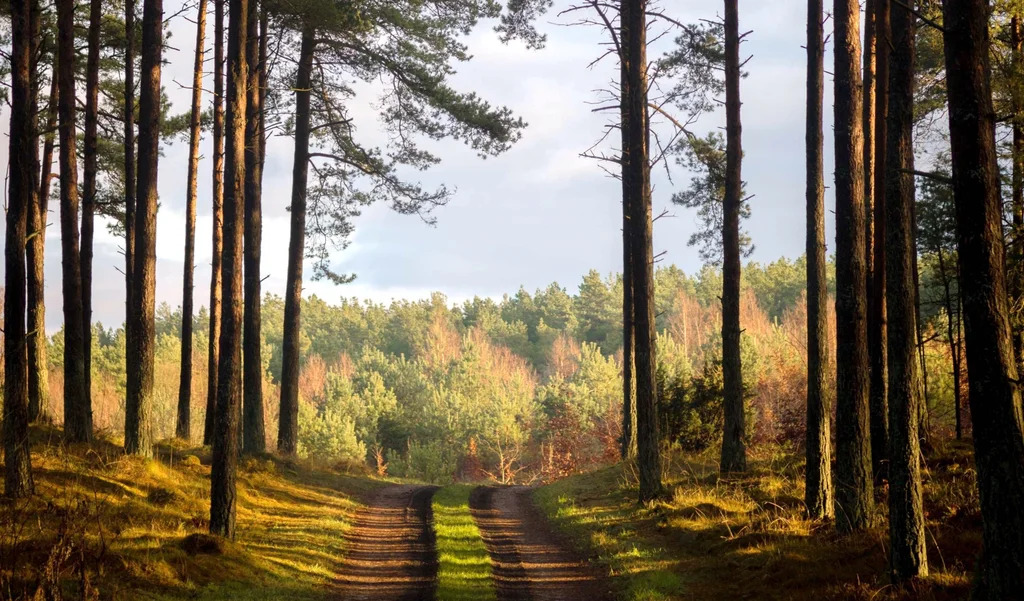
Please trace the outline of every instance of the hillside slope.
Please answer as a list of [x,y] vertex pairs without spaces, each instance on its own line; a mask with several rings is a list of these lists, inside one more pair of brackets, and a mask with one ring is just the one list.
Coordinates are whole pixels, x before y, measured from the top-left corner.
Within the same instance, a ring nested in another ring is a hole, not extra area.
[[22,598],[59,587],[67,598],[164,600],[169,599],[245,599],[298,601],[321,598],[341,559],[345,533],[364,496],[383,482],[269,457],[242,459],[238,479],[238,540],[231,544],[207,536],[209,508],[209,449],[190,449],[166,443],[158,446],[156,459],[148,461],[124,456],[115,441],[102,440],[90,445],[62,446],[59,430],[33,430],[33,463],[37,495],[29,500],[0,504],[0,599]]

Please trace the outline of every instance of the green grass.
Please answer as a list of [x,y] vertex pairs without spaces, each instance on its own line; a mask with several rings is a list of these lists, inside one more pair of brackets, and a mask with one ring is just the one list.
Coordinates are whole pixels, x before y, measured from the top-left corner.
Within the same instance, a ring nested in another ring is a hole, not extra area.
[[948,601],[965,598],[969,588],[969,573],[980,546],[976,501],[971,497],[972,481],[958,449],[939,452],[926,460],[925,490],[930,576],[902,591],[889,585],[887,575],[887,533],[885,488],[877,489],[877,527],[849,536],[838,536],[829,525],[810,521],[803,516],[803,460],[791,452],[765,448],[749,451],[750,470],[743,476],[720,478],[714,453],[697,456],[666,455],[664,477],[667,494],[657,502],[639,506],[634,470],[621,465],[563,479],[535,490],[534,498],[553,523],[608,566],[620,598],[629,601],[665,601],[692,599],[731,601],[748,598],[769,601],[812,599],[830,601]]
[[470,513],[469,498],[474,487],[469,485],[451,485],[438,490],[434,495],[432,507],[439,563],[437,593],[436,598],[440,601],[486,601],[497,599],[492,577],[492,564],[480,532]]

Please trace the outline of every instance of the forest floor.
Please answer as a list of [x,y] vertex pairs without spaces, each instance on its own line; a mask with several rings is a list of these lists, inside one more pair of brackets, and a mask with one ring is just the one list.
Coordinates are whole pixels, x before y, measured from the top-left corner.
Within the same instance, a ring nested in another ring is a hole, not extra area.
[[533,491],[534,499],[558,528],[609,570],[617,597],[626,601],[715,600],[944,601],[967,598],[974,561],[980,549],[980,515],[969,446],[948,445],[925,458],[924,487],[930,576],[902,591],[887,583],[886,487],[877,488],[876,528],[850,536],[837,536],[828,524],[807,521],[803,515],[803,461],[797,454],[779,449],[757,449],[750,453],[749,473],[724,479],[718,475],[717,458],[712,451],[700,456],[675,455],[666,459],[664,482],[668,491],[662,500],[642,506],[636,503],[636,474],[627,464],[564,479]]
[[949,444],[928,454],[924,470],[930,576],[904,591],[886,584],[885,486],[877,490],[877,528],[851,536],[836,536],[829,525],[803,519],[803,464],[793,452],[764,448],[751,451],[749,472],[740,477],[719,478],[714,455],[666,457],[666,496],[656,503],[637,505],[635,474],[627,463],[533,488],[454,485],[441,488],[371,479],[360,466],[319,466],[267,456],[241,460],[238,477],[238,538],[234,543],[208,536],[210,450],[160,443],[153,461],[124,457],[117,440],[100,440],[90,445],[62,445],[59,430],[40,427],[31,431],[37,495],[25,501],[0,501],[0,599],[34,598],[51,587],[70,599],[311,601],[318,598],[381,601],[526,601],[791,600],[861,601],[888,600],[948,601],[967,597],[974,560],[980,548],[980,516],[969,447]]
[[65,599],[139,600],[162,601],[171,599],[289,601],[323,599],[326,591],[345,585],[336,578],[345,572],[346,536],[361,524],[366,500],[393,500],[376,492],[389,484],[358,473],[345,473],[344,466],[321,467],[273,457],[243,458],[239,464],[237,541],[233,543],[208,536],[210,448],[187,448],[182,444],[160,443],[152,461],[124,456],[118,440],[101,439],[89,445],[64,445],[58,429],[36,428],[31,432],[36,496],[18,501],[0,500],[0,599],[32,599],[36,593],[59,588]]

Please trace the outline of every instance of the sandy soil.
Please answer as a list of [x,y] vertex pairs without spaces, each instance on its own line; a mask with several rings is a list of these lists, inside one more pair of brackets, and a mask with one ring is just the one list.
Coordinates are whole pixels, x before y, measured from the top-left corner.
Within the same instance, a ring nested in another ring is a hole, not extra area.
[[500,601],[610,601],[613,597],[609,590],[608,580],[603,570],[589,563],[573,550],[570,543],[554,533],[551,526],[531,501],[528,487],[479,487],[473,491],[470,501],[472,511],[494,563],[494,577]]

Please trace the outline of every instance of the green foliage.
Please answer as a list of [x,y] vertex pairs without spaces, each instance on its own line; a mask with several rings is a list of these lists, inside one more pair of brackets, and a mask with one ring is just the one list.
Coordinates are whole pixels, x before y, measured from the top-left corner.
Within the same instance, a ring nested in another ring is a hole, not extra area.
[[300,456],[325,461],[342,461],[365,462],[367,453],[366,445],[357,438],[354,419],[346,412],[346,406],[351,398],[351,389],[341,386],[331,391],[325,404],[319,408],[304,400],[300,401],[298,426],[299,432],[298,451]]
[[[724,217],[723,213],[726,175],[726,152],[724,136],[719,132],[710,132],[705,138],[694,137],[687,138],[679,143],[677,163],[693,175],[689,187],[672,195],[672,202],[697,211],[697,229],[689,238],[689,246],[697,246],[701,260],[718,266],[722,261],[722,246],[721,235]],[[740,231],[740,248],[742,256],[748,256],[755,250],[747,232]],[[750,215],[750,204],[743,200],[740,207],[740,219],[747,219]],[[741,198],[745,192],[741,190]]]

